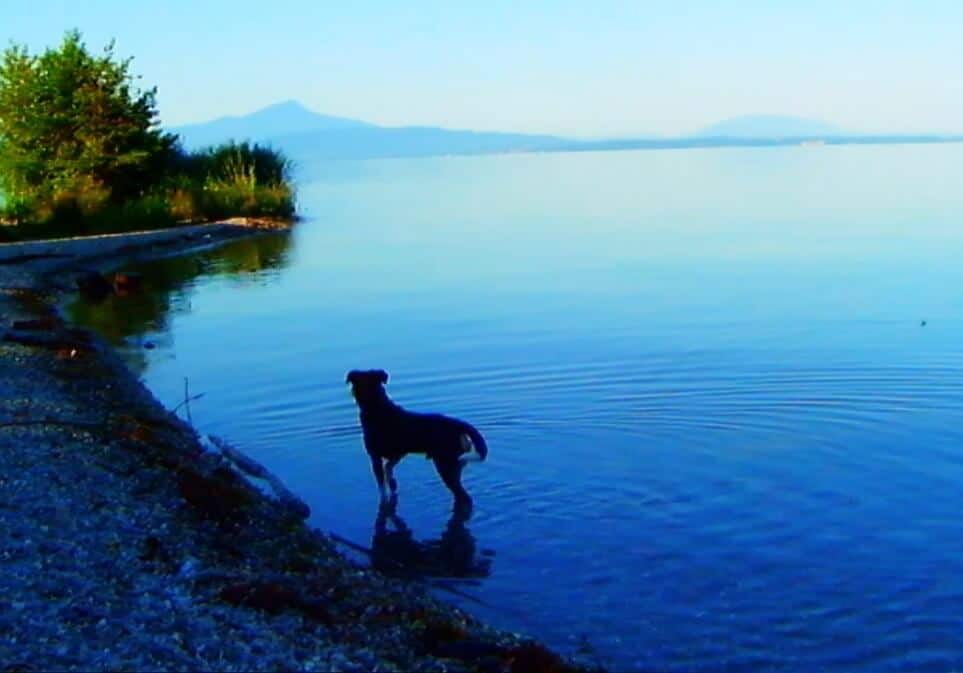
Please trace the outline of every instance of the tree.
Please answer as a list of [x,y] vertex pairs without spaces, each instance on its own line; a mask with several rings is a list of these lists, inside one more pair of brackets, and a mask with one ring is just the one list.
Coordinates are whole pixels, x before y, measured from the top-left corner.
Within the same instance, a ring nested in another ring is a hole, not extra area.
[[68,32],[59,48],[49,49],[39,56],[31,55],[24,46],[11,45],[0,58],[0,190],[6,195],[8,209],[19,206],[35,214],[68,203],[87,212],[110,202],[117,203],[141,195],[159,181],[175,145],[176,137],[159,130],[155,101],[156,89],[139,90],[130,71],[131,59],[117,60],[111,42],[100,57],[89,53],[78,31]]

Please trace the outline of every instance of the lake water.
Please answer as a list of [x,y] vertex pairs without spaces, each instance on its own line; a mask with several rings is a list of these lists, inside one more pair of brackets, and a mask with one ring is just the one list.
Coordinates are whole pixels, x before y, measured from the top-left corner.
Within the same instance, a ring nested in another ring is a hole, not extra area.
[[[149,297],[72,306],[73,316],[111,336],[165,405],[177,405],[189,376],[193,421],[204,431],[224,436],[265,463],[312,506],[311,524],[374,549],[383,568],[397,561],[431,575],[455,577],[488,608],[453,598],[497,625],[530,633],[566,650],[589,648],[618,670],[711,671],[942,671],[963,669],[963,195],[963,146],[943,145],[740,149],[536,155],[303,164],[300,205],[308,220],[289,236],[235,243],[220,251],[148,266]],[[399,465],[401,528],[376,529],[377,494],[343,376],[349,368],[388,369],[390,394],[403,406],[458,415],[475,423],[489,440],[490,460],[465,472],[477,508],[467,525],[449,524],[450,498],[427,461],[413,456]]]

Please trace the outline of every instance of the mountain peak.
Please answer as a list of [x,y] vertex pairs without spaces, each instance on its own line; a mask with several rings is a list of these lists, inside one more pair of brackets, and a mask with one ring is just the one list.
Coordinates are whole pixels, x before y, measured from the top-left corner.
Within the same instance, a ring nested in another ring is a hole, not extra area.
[[290,99],[272,104],[245,115],[221,117],[210,121],[187,125],[171,129],[175,133],[179,135],[185,148],[195,148],[219,144],[230,140],[241,141],[247,140],[260,141],[281,136],[307,132],[370,127],[368,123],[359,120],[319,114],[309,109],[297,100]]
[[318,114],[308,108],[298,100],[290,99],[267,105],[249,114],[257,114],[272,111],[286,111],[306,113],[313,115]]
[[307,107],[299,101],[295,99],[288,99],[271,104],[265,107],[268,108],[283,108],[285,107],[302,109],[307,110]]

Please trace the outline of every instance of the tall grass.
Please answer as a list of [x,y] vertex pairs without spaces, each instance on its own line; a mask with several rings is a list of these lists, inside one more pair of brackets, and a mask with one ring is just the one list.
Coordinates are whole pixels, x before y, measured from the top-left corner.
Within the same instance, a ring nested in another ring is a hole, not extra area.
[[193,190],[180,190],[177,196],[180,211],[194,209],[204,218],[221,218],[233,216],[260,216],[284,218],[293,216],[295,209],[294,193],[291,184],[292,164],[288,159],[273,149],[247,143],[230,143],[187,156],[187,175],[191,177]]
[[271,148],[245,142],[239,143],[231,142],[189,155],[191,161],[196,163],[195,175],[199,173],[208,178],[230,182],[247,184],[252,187],[256,185],[274,185],[291,182],[294,164],[278,151]]
[[0,203],[0,223],[14,226],[0,226],[0,241],[98,234],[151,229],[237,217],[256,217],[287,220],[295,215],[295,192],[291,181],[293,164],[277,150],[255,144],[232,142],[197,152],[178,150],[172,154],[167,169],[154,188],[134,199],[118,202],[111,199],[109,187],[81,180],[31,202],[10,200]]

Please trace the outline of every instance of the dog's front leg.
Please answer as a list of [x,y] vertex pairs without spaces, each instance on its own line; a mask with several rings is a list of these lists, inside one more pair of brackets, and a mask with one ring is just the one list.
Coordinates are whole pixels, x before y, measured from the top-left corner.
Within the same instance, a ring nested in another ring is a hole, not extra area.
[[386,503],[389,499],[389,494],[386,486],[384,470],[382,460],[380,457],[374,455],[370,455],[372,468],[378,487],[381,498],[382,504]]

